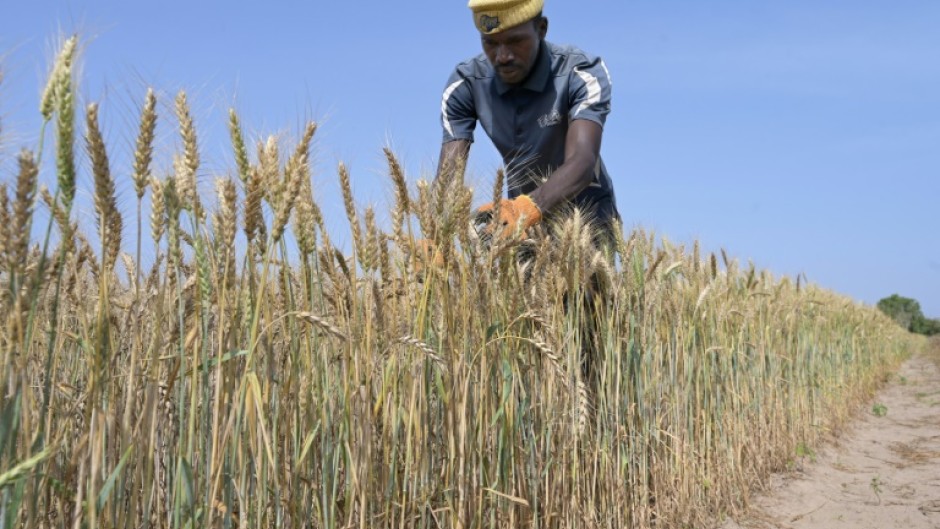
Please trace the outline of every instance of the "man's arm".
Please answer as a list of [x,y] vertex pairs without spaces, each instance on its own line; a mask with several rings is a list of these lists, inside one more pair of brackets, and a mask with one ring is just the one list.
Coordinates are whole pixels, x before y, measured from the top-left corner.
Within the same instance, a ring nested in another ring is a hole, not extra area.
[[566,137],[565,160],[544,183],[531,193],[530,197],[543,213],[568,200],[573,198],[593,181],[599,158],[603,130],[600,124],[586,119],[578,119],[571,122]]
[[566,136],[565,159],[561,166],[535,191],[529,195],[542,212],[547,212],[561,203],[574,197],[591,184],[598,168],[603,127],[611,108],[611,97],[612,85],[607,67],[599,57],[587,57],[571,72],[569,84],[570,96],[569,128]]
[[[463,170],[470,150],[471,142],[467,140],[457,139],[459,140],[450,141],[442,144],[437,171],[435,175],[435,184],[436,186],[442,177],[451,178],[457,169]],[[459,178],[463,179],[463,174],[459,174]]]
[[462,174],[472,141],[477,119],[475,104],[469,82],[460,74],[459,68],[452,73],[443,94],[441,108],[441,122],[443,130],[443,140],[434,185],[438,186],[453,177],[456,171],[462,172],[457,177],[462,181]]

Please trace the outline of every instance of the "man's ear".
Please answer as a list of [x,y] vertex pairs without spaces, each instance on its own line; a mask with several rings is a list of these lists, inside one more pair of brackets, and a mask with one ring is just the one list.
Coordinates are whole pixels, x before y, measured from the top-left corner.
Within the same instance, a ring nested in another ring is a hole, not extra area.
[[548,18],[543,16],[537,23],[537,29],[540,39],[544,39],[546,37],[549,25]]

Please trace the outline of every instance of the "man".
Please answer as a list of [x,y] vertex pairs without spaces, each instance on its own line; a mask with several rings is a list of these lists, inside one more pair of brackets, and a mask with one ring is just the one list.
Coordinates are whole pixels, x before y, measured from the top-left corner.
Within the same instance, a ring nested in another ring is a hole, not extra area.
[[[481,37],[483,54],[458,65],[448,81],[442,99],[443,142],[437,176],[451,174],[468,155],[476,123],[480,123],[502,156],[507,170],[509,200],[502,200],[498,209],[502,236],[509,236],[520,228],[527,229],[573,206],[579,208],[594,220],[599,228],[598,241],[609,241],[619,219],[612,183],[600,155],[603,127],[610,109],[611,83],[609,74],[603,61],[576,48],[557,46],[546,41],[549,20],[542,15],[544,0],[470,0],[469,5]],[[584,333],[582,367],[585,378],[591,379],[594,364],[596,300],[592,292],[584,292]],[[486,204],[479,211],[492,213],[494,204]]]
[[[574,205],[586,212],[603,228],[612,229],[614,220],[619,219],[612,183],[600,155],[603,126],[610,110],[611,80],[603,61],[576,48],[557,46],[546,41],[549,20],[542,15],[544,0],[470,0],[469,5],[481,37],[483,52],[480,56],[458,64],[443,93],[442,109],[443,142],[437,175],[446,174],[468,155],[478,120],[502,156],[507,170],[509,200],[500,201],[499,214],[505,234],[512,233],[520,222],[524,230]],[[493,205],[488,203],[480,212],[492,211]]]

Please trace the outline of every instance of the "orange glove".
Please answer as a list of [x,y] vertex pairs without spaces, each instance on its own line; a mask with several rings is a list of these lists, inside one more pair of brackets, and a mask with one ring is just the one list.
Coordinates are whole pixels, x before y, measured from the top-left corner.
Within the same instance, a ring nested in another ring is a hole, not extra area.
[[[542,214],[540,210],[533,200],[527,195],[522,195],[514,199],[510,200],[504,199],[500,201],[499,216],[499,225],[503,228],[499,235],[504,238],[510,237],[514,234],[521,218],[522,232],[539,223],[542,219]],[[493,203],[488,203],[478,209],[478,213],[484,214],[493,212]]]

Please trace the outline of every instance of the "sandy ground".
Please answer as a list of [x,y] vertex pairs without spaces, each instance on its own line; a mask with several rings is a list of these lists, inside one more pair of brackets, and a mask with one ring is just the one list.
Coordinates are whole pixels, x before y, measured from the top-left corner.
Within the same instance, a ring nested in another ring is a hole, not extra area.
[[[836,446],[826,448],[805,462],[801,471],[775,477],[771,490],[754,501],[748,514],[736,521],[727,521],[720,529],[760,529],[775,528],[798,529],[844,528],[873,529],[940,529],[940,368],[928,359],[920,357],[907,361],[885,389],[881,391]],[[885,407],[883,416],[876,415],[872,408],[880,403]]]

